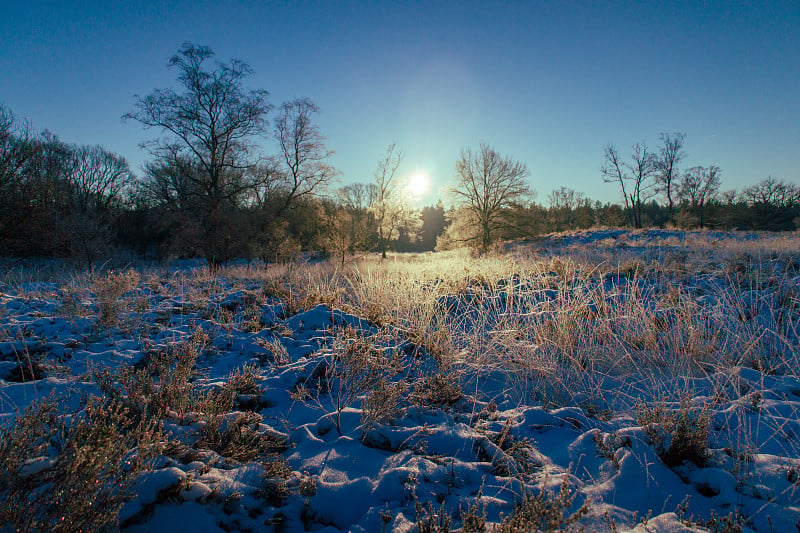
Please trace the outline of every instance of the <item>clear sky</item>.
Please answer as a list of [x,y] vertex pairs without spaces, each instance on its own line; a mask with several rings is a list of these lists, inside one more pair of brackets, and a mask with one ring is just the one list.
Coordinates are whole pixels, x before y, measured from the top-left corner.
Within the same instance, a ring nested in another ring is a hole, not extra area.
[[716,164],[722,169],[723,189],[741,188],[771,175],[800,185],[800,4],[797,0],[753,2],[302,2],[157,0],[44,2],[0,0],[0,101],[39,130],[46,128],[70,143],[100,144],[126,157],[137,172],[149,155],[137,145],[154,135],[133,122],[122,123],[120,115],[133,109],[135,94],[145,95],[155,88],[176,87],[175,75],[165,64],[185,40],[210,46],[220,59],[240,58],[254,69],[247,86],[270,90],[273,105],[297,96],[308,96],[323,110],[318,119],[344,183],[369,180],[388,143],[395,141],[405,154],[403,174],[428,173],[434,185],[425,202],[433,203],[451,179],[459,150],[486,140],[495,150],[527,163],[540,202],[562,184],[604,201],[618,201],[617,189],[601,180],[602,146],[613,140],[626,157],[633,142],[644,141],[654,149],[660,132],[686,132],[687,166]]

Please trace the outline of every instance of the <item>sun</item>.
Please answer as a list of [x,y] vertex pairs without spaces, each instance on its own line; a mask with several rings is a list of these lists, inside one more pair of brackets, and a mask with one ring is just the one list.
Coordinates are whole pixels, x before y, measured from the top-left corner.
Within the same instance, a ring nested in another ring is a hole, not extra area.
[[429,189],[430,183],[428,176],[422,173],[417,173],[409,179],[407,187],[408,192],[413,196],[418,198],[424,196]]

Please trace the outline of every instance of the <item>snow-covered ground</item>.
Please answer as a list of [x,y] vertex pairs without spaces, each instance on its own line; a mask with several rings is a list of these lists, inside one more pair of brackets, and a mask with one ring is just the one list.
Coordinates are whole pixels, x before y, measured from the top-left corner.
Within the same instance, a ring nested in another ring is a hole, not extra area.
[[508,245],[501,256],[477,258],[459,252],[365,260],[339,271],[333,265],[231,266],[213,275],[203,266],[39,275],[9,268],[0,287],[0,422],[5,429],[0,450],[0,516],[8,520],[4,528],[69,529],[119,523],[124,531],[449,531],[510,531],[578,529],[617,531],[794,531],[800,528],[800,237],[705,232],[605,230],[552,236]]

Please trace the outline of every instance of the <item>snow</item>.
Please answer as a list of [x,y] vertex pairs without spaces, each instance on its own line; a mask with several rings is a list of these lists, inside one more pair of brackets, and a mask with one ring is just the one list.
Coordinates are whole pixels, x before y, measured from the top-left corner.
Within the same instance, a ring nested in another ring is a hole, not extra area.
[[[116,325],[101,327],[96,324],[97,302],[91,295],[79,301],[84,316],[64,314],[61,297],[69,281],[0,285],[0,423],[7,427],[32,403],[55,397],[63,413],[79,412],[87,395],[103,395],[95,379],[105,369],[142,368],[150,354],[175,348],[201,327],[211,340],[198,354],[189,383],[198,391],[220,391],[235,370],[253,369],[258,393],[237,395],[233,411],[220,417],[218,432],[236,431],[237,416],[251,408],[260,417],[252,432],[286,439],[286,473],[275,476],[266,457],[243,462],[198,445],[205,422],[203,413],[168,414],[162,427],[191,451],[182,454],[163,452],[136,476],[132,499],[123,506],[119,517],[125,531],[232,531],[282,527],[289,531],[415,531],[419,505],[447,509],[457,529],[463,512],[478,502],[485,507],[487,521],[497,522],[514,511],[515,503],[546,488],[555,493],[564,481],[574,496],[567,515],[588,501],[589,513],[580,522],[589,530],[652,531],[700,531],[713,518],[741,512],[746,530],[791,531],[800,524],[800,339],[800,276],[779,262],[798,249],[760,254],[780,243],[768,235],[709,232],[596,230],[507,245],[506,254],[550,263],[536,280],[518,274],[501,280],[488,279],[434,298],[444,325],[452,334],[454,358],[449,369],[466,395],[448,406],[411,402],[413,387],[442,364],[425,347],[413,344],[405,324],[375,324],[354,305],[310,304],[306,310],[267,293],[262,278],[232,272],[214,279],[194,263],[161,274],[161,290],[151,290],[145,276],[134,293],[148,302],[141,310],[126,308]],[[408,384],[393,417],[364,425],[365,390],[339,409],[324,382],[332,352],[358,337],[369,339],[378,357],[396,358],[401,368],[382,371],[387,382]],[[636,420],[641,405],[659,402],[677,410],[682,391],[690,391],[693,405],[708,408],[709,450],[705,463],[667,466],[659,454],[672,444],[668,433],[660,444]],[[540,332],[564,317],[564,301],[574,302],[581,313],[560,338],[575,345],[569,355]],[[745,284],[733,286],[730,264],[740,255],[770,263]],[[565,281],[553,260],[594,261],[597,271]],[[608,341],[587,345],[582,337],[569,338],[578,329],[600,336],[592,323],[610,311]],[[20,475],[33,475],[53,467],[53,457],[35,456],[27,459]],[[678,254],[687,268],[682,274],[651,270]],[[644,348],[619,351],[624,333],[641,335]],[[693,298],[668,308],[666,295],[676,287]],[[276,361],[266,342],[284,345],[289,361]],[[635,274],[624,272],[621,264],[640,259],[648,270]],[[276,500],[265,495],[272,482],[285,485],[285,494]],[[539,367],[518,359],[522,352],[538,356]],[[244,326],[255,304],[259,327]],[[782,274],[771,281],[760,278],[769,267]],[[648,328],[663,330],[648,337],[641,316],[651,317]],[[657,353],[647,346],[670,346],[673,352]],[[571,356],[588,358],[579,372]],[[230,324],[220,319],[222,308],[230,313]],[[24,380],[26,364],[38,370]],[[697,321],[680,330],[688,315]],[[700,363],[686,366],[689,355]]]

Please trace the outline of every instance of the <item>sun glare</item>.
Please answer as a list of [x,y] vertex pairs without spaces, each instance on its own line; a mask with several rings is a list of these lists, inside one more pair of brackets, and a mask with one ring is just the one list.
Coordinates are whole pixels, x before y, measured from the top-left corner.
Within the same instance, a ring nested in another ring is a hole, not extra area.
[[416,174],[410,178],[407,188],[410,194],[418,198],[424,195],[428,191],[430,183],[429,182],[429,178],[424,174],[420,173]]

